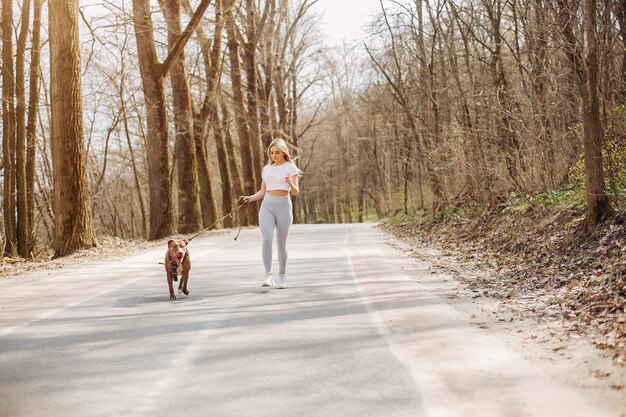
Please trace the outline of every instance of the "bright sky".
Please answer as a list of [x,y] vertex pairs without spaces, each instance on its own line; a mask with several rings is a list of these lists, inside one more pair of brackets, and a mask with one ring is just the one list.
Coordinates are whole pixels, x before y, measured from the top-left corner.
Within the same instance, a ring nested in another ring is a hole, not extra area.
[[[380,12],[380,0],[319,0],[313,5],[312,10],[322,15],[323,31],[328,37],[328,44],[332,45],[336,45],[340,44],[344,41],[349,44],[363,40],[367,34],[364,28],[372,21],[372,16]],[[80,0],[81,6],[90,6],[83,8],[87,14],[102,9],[101,0]],[[126,5],[129,11],[132,5],[131,1],[127,0]]]
[[317,11],[323,14],[324,31],[329,38],[330,43],[340,44],[344,39],[348,44],[363,39],[367,34],[364,29],[371,20],[372,16],[380,10],[380,4],[379,0],[320,0],[312,7]]

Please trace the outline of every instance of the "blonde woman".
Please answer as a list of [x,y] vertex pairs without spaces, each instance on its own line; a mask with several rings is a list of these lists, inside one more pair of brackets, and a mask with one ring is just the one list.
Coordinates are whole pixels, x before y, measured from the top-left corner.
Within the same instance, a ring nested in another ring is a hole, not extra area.
[[272,249],[274,229],[276,229],[278,258],[279,265],[278,288],[287,288],[286,270],[287,256],[286,243],[290,227],[293,221],[292,204],[290,195],[299,195],[298,179],[301,172],[293,162],[286,142],[282,139],[275,139],[270,144],[267,151],[268,159],[268,164],[263,168],[261,189],[251,196],[243,196],[244,202],[263,200],[259,214],[259,224],[263,240],[262,255],[265,271],[265,278],[262,284],[263,287],[274,287],[272,272]]

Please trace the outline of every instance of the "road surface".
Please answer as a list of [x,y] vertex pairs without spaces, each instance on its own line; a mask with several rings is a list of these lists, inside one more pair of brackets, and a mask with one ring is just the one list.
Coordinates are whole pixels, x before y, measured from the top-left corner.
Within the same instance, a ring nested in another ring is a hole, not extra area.
[[207,416],[211,417],[432,416],[518,416],[619,417],[626,414],[626,401],[616,392],[565,378],[538,356],[547,354],[483,321],[478,325],[472,301],[451,278],[389,244],[390,239],[373,224],[347,225],[295,225],[289,237],[288,289],[261,289],[263,275],[258,228],[245,229],[235,243],[233,231],[205,234],[190,243],[192,266],[189,284],[190,295],[169,301],[162,261],[165,247],[104,261],[31,274],[13,285],[0,287],[0,416]]

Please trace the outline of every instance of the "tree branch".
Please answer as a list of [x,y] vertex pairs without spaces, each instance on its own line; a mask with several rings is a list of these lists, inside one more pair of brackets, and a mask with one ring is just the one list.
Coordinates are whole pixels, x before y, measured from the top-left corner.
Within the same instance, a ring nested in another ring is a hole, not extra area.
[[175,60],[179,57],[191,35],[199,23],[204,13],[210,4],[212,0],[202,0],[196,11],[185,29],[177,40],[174,46],[170,51],[167,57],[161,66],[161,77],[165,77],[174,64]]

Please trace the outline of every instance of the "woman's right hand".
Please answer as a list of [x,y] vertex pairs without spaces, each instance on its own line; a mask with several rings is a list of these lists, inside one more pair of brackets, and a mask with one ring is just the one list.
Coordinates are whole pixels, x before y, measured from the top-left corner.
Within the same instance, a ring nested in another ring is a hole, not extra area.
[[239,204],[245,204],[249,202],[250,200],[250,196],[247,196],[241,195],[238,200],[239,200]]

